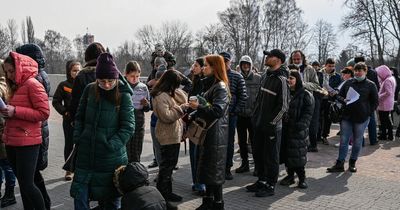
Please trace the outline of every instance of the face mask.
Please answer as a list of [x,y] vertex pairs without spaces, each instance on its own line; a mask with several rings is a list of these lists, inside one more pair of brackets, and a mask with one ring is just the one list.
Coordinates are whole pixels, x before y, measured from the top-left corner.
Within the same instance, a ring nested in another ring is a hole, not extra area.
[[115,82],[109,87],[111,88],[106,88],[99,83],[98,86],[100,88],[106,91],[108,91],[114,89],[117,84],[117,82]]
[[364,80],[365,79],[365,75],[360,77],[355,76],[354,78],[358,81],[359,81],[359,82]]
[[300,64],[293,64],[296,66],[300,68],[302,65],[302,63],[298,63]]

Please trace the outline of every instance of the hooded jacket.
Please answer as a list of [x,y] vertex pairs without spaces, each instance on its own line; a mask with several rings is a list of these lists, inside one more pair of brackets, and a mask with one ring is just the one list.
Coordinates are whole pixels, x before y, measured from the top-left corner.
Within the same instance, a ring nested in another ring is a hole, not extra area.
[[149,186],[148,179],[148,173],[145,167],[141,164],[137,162],[132,162],[126,166],[123,170],[116,170],[116,177],[114,177],[114,182],[117,186],[119,190],[123,195],[121,202],[121,210],[133,210],[131,209],[140,210],[166,210],[166,204],[165,200],[159,191],[155,187]]
[[6,121],[3,136],[3,140],[6,145],[13,146],[27,146],[42,144],[42,130],[41,126],[43,121],[48,119],[50,111],[48,101],[48,97],[42,84],[37,81],[35,77],[38,73],[38,64],[32,59],[30,57],[13,52],[9,54],[15,59],[15,83],[17,87],[12,97],[9,99],[8,104],[15,106],[15,113],[13,117],[5,119]]
[[[36,61],[38,65],[38,74],[34,77],[43,85],[48,97],[51,88],[50,85],[50,81],[46,72],[45,67],[45,60],[44,53],[38,45],[34,44],[24,44],[16,49],[16,52],[30,57]],[[37,169],[43,170],[47,167],[48,163],[48,158],[49,136],[49,128],[47,120],[42,122],[42,142],[39,153],[37,164]]]
[[74,79],[71,76],[71,71],[72,69],[67,68],[66,73],[67,80],[64,81],[59,84],[53,96],[52,104],[53,106],[59,114],[63,116],[64,120],[68,120],[71,121],[71,117],[69,116],[65,116],[65,114],[68,110],[69,105],[70,107],[72,95],[71,97],[72,92],[72,88]]
[[[249,56],[245,55],[240,60],[239,64],[241,72],[242,75],[245,81],[247,97],[245,105],[243,109],[239,114],[239,116],[247,117],[251,117],[254,110],[257,95],[260,88],[261,82],[261,76],[258,74],[252,71],[253,66],[253,62]],[[242,70],[242,62],[245,62],[250,63],[250,69],[248,73],[247,74],[243,71]]]
[[395,92],[396,84],[395,78],[392,76],[392,72],[391,71],[387,66],[383,65],[378,67],[377,66],[376,70],[380,84],[380,88],[378,93],[379,99],[378,111],[392,111],[394,106],[394,96]]
[[[119,195],[113,183],[113,175],[116,168],[122,165],[126,165],[128,161],[126,150],[126,145],[133,133],[135,125],[134,120],[134,111],[131,99],[132,91],[127,81],[120,75],[118,87],[120,93],[119,106],[118,106],[101,96],[97,101],[95,91],[96,83],[89,84],[84,90],[76,116],[74,130],[74,142],[77,146],[76,164],[76,168],[74,177],[70,192],[72,197],[79,197],[84,187],[89,187],[89,200],[101,200],[119,197]],[[99,94],[105,94],[102,89]]]

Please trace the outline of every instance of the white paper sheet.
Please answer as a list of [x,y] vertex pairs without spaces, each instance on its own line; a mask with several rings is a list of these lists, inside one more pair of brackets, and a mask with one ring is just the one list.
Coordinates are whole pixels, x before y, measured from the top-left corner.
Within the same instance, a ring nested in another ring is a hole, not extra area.
[[351,87],[348,90],[347,94],[346,95],[346,102],[347,100],[346,104],[348,105],[352,103],[353,103],[359,99],[360,95],[360,94]]

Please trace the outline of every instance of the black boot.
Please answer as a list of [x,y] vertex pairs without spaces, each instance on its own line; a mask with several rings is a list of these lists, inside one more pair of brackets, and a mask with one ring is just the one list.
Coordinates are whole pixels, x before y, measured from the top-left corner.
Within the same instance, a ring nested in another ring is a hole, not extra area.
[[212,210],[224,210],[224,202],[222,201],[214,201],[212,205]]
[[398,127],[396,131],[396,132],[395,136],[398,137],[400,137],[400,127]]
[[290,185],[295,183],[294,178],[294,176],[292,175],[287,175],[286,177],[281,180],[279,184],[283,186],[290,186]]
[[5,194],[3,198],[1,198],[1,208],[3,208],[17,203],[16,202],[14,191],[14,187],[6,187],[5,192]]
[[225,179],[228,180],[233,180],[233,176],[230,170],[232,169],[229,167],[227,167],[225,173]]
[[337,160],[335,165],[329,168],[327,168],[327,172],[333,173],[334,172],[344,172],[344,161],[341,161]]
[[196,207],[196,210],[211,210],[213,206],[213,198],[209,196],[205,196],[205,198],[204,196],[202,202],[201,207],[200,205],[197,209]]
[[355,165],[356,161],[357,160],[350,159],[349,162],[349,171],[352,172],[357,172],[357,169]]
[[176,205],[171,203],[172,202],[166,201],[167,210],[177,210],[178,209]]
[[305,181],[305,171],[301,172],[303,173],[298,173],[299,182],[297,187],[301,189],[307,189],[308,187],[307,183]]
[[251,171],[249,169],[249,164],[248,160],[244,161],[243,159],[241,166],[234,171],[237,173],[242,173]]

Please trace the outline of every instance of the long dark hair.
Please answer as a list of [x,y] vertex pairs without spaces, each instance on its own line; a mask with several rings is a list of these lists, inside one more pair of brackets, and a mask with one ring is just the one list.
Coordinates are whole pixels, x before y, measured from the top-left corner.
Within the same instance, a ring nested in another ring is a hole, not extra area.
[[99,82],[96,80],[95,84],[94,89],[96,99],[96,103],[100,101],[100,98],[104,98],[106,100],[110,102],[116,106],[117,110],[119,110],[120,100],[120,94],[121,96],[119,89],[119,79],[116,79],[117,84],[116,85],[113,90],[107,90],[109,91],[104,90],[99,87]]
[[300,73],[298,72],[300,71],[294,70],[290,70],[289,72],[289,76],[292,76],[296,78],[295,92],[296,91],[297,91],[301,89],[302,87],[303,89],[303,84]]
[[153,98],[163,92],[167,93],[172,97],[174,97],[175,90],[180,86],[182,79],[179,73],[175,70],[167,70],[161,77],[157,83],[154,87],[150,94]]

